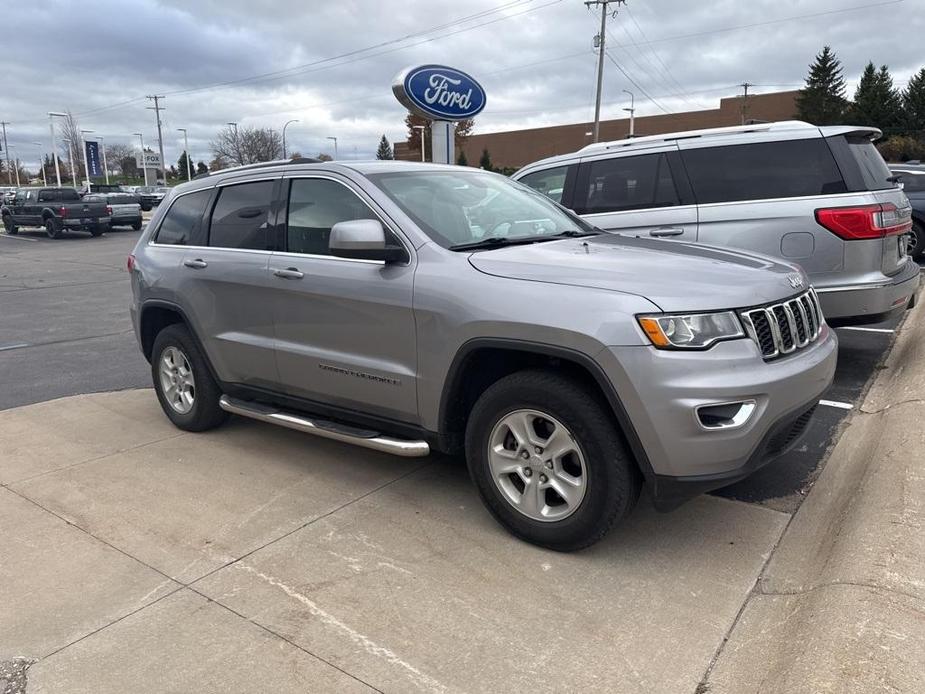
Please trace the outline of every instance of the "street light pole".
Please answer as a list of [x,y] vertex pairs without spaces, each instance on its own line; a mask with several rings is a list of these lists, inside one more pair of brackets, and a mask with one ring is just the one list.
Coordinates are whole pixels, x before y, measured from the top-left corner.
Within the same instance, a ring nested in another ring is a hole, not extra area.
[[33,141],[32,143],[40,148],[40,152],[41,156],[40,161],[40,166],[42,173],[43,182],[43,186],[47,187],[47,179],[45,170],[44,159],[44,154],[41,154],[41,147],[44,145],[39,141]]
[[110,183],[106,150],[104,142],[104,138],[102,136],[98,136],[98,139],[101,144],[102,148],[103,162],[105,179],[105,183],[108,185]]
[[289,124],[299,122],[301,122],[297,119],[293,119],[286,122],[283,127],[282,132],[282,153],[283,159],[287,159],[286,134],[286,130]]
[[325,139],[333,140],[334,142],[335,155],[334,159],[337,160],[338,158],[338,146],[337,137],[333,136],[329,136]]
[[634,105],[634,95],[631,91],[624,89],[623,92],[629,94],[631,97],[631,108],[624,108],[623,110],[630,113],[630,126],[629,137],[632,138],[634,137],[634,114],[635,110]]
[[92,130],[84,130],[80,130],[81,141],[80,143],[84,161],[87,184],[87,192],[92,193],[92,187],[89,170],[89,165],[88,158],[86,154],[86,140],[84,135],[96,132]]
[[233,128],[233,140],[234,144],[235,154],[237,158],[237,165],[243,165],[238,139],[238,126],[237,122],[229,122],[226,124]]
[[5,121],[0,121],[0,126],[2,126],[2,133],[4,153],[7,166],[8,180],[9,184],[12,185],[12,173],[10,169],[9,150],[6,133],[6,127],[9,123]]
[[68,143],[68,149],[70,162],[70,166],[72,179],[72,184],[76,189],[76,172],[74,158],[74,151],[73,144],[74,144],[70,138],[63,138],[64,141]]
[[57,183],[57,187],[61,188],[61,182],[60,169],[57,154],[53,117],[67,117],[67,114],[59,112],[48,112],[50,124],[51,144],[51,150],[54,163]]
[[421,147],[421,161],[424,162],[426,161],[425,154],[425,132],[426,126],[420,125],[413,126],[413,128],[420,131]]
[[139,132],[132,133],[140,138],[142,164],[144,184],[146,187],[148,184],[147,171],[144,145],[143,134]]
[[186,164],[188,179],[188,181],[191,181],[191,175],[190,156],[188,147],[188,143],[187,128],[178,128],[177,131],[183,132],[184,138],[184,151],[186,159]]

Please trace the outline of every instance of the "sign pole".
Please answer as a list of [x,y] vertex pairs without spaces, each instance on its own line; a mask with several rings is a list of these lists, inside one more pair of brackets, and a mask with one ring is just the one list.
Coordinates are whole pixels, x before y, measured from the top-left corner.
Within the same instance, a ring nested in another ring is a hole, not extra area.
[[450,121],[436,120],[431,122],[432,144],[432,159],[433,163],[451,164],[455,162],[455,123]]
[[92,194],[92,187],[89,170],[89,159],[87,149],[87,144],[82,132],[81,133],[81,147],[83,151],[85,174],[87,182],[87,192]]

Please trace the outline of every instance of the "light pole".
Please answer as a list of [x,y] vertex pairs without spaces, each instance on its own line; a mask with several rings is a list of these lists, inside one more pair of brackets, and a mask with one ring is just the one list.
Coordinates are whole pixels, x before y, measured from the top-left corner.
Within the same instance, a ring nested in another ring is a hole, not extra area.
[[[15,169],[15,173],[16,187],[19,188],[21,184],[20,185],[19,166],[19,159],[17,155],[13,161],[13,166]],[[6,149],[11,150],[9,149],[15,150],[18,148],[14,147],[11,148],[9,147]],[[6,160],[9,162],[9,159]]]
[[287,159],[286,134],[286,130],[289,124],[294,123],[301,122],[297,119],[293,119],[286,122],[283,127],[282,132],[282,151],[283,159]]
[[104,143],[104,139],[102,136],[98,136],[97,140],[98,139],[102,147],[103,165],[104,168],[105,182],[108,186],[109,182],[109,175],[107,158],[106,151]]
[[86,151],[86,140],[84,136],[86,134],[91,134],[95,132],[94,130],[80,130],[81,140],[81,148],[84,160],[86,180],[87,180],[87,192],[92,193],[92,187],[89,170],[89,163]]
[[72,180],[72,184],[76,189],[76,172],[75,168],[73,143],[70,138],[63,138],[63,142],[64,141],[68,143],[68,148]]
[[338,150],[337,137],[333,136],[329,136],[325,139],[333,140],[334,142],[335,155],[334,158],[336,161],[338,158]]
[[420,125],[413,126],[413,128],[420,131],[421,147],[421,161],[424,162],[426,161],[425,154],[425,130],[426,126]]
[[143,171],[144,185],[147,186],[148,182],[146,162],[143,135],[141,132],[132,133],[140,138],[141,152],[142,167]]
[[39,141],[33,141],[32,143],[40,148],[40,166],[42,173],[43,182],[43,186],[47,186],[47,179],[45,169],[44,160],[44,156],[41,152],[42,143]]
[[625,108],[622,110],[629,112],[630,116],[630,126],[629,137],[632,138],[634,137],[634,114],[635,110],[634,105],[634,95],[631,91],[624,89],[623,92],[629,94],[631,97],[631,108]]
[[8,182],[12,185],[12,173],[10,169],[9,152],[9,147],[7,142],[6,133],[6,127],[9,123],[4,121],[0,121],[0,126],[2,126],[2,142],[4,149],[6,162],[7,166]]
[[186,128],[178,128],[177,130],[183,133],[184,137],[184,151],[186,160],[186,164],[188,179],[188,181],[191,181],[191,175],[190,156],[188,146],[188,137]]
[[243,163],[239,146],[238,141],[238,126],[237,122],[230,122],[226,123],[233,128],[233,141],[235,153],[237,160],[237,164],[241,165]]
[[57,187],[60,188],[61,184],[60,169],[57,154],[54,125],[54,117],[67,117],[67,113],[55,112],[48,112],[50,124],[51,144],[51,151],[55,166],[55,170],[57,183]]

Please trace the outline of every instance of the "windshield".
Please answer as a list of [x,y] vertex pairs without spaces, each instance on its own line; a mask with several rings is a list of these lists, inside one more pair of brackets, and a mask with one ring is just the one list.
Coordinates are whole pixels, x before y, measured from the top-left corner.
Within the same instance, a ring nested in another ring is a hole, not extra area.
[[370,175],[370,179],[407,213],[432,240],[447,249],[494,241],[499,245],[580,233],[599,233],[596,229],[553,203],[546,197],[522,185],[500,176],[461,170],[461,171],[407,172]]

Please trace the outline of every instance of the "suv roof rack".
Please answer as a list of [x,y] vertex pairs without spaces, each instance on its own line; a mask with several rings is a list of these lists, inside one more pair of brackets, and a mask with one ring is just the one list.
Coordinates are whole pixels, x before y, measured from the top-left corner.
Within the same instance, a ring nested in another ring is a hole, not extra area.
[[305,164],[320,163],[322,160],[314,158],[300,157],[301,158],[275,160],[244,165],[208,172],[195,176],[194,180],[207,177],[214,174],[223,174],[227,173],[276,166],[280,166],[298,164]]
[[758,132],[765,132],[783,130],[797,130],[817,127],[807,122],[794,120],[774,122],[758,122],[744,125],[675,132],[606,142],[592,143],[579,150],[581,152],[587,152],[633,146],[643,144],[694,138]]

